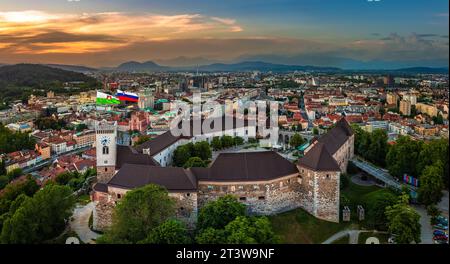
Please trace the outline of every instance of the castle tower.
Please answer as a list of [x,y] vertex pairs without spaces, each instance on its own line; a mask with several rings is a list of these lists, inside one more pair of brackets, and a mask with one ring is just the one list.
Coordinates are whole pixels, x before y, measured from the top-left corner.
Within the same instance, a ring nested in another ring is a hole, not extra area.
[[117,122],[108,122],[104,119],[103,121],[97,122],[95,127],[96,133],[96,149],[97,181],[100,183],[105,183],[109,182],[115,173],[116,160],[117,150]]

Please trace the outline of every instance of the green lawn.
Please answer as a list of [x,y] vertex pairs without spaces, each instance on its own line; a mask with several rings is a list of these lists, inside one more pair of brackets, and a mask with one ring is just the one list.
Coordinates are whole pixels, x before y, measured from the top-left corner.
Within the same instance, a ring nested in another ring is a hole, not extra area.
[[378,190],[382,188],[379,187],[374,185],[375,186],[364,186],[358,185],[354,183],[349,180],[349,182],[348,186],[341,191],[341,194],[346,196],[350,201],[352,204],[357,205],[362,203],[363,202],[362,198],[367,194]]
[[350,223],[333,223],[321,220],[318,219],[301,209],[298,209],[269,217],[273,227],[274,232],[281,237],[281,242],[289,244],[316,244],[321,243],[334,234],[350,226]]
[[387,244],[388,242],[389,235],[387,234],[375,232],[363,232],[365,233],[360,233],[358,239],[358,244],[365,244],[367,238],[372,237],[377,237],[379,240],[381,245],[382,244]]

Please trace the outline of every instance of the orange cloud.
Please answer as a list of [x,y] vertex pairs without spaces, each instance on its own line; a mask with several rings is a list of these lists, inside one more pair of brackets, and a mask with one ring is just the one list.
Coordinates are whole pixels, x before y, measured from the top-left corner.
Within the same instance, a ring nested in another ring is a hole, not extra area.
[[137,42],[198,37],[217,37],[242,31],[242,27],[233,19],[204,16],[199,14],[160,15],[161,14],[108,12],[101,13],[65,14],[52,14],[44,12],[31,10],[32,11],[6,12],[0,12],[0,42],[15,40],[10,45],[1,44],[0,49],[8,48],[12,53],[34,53],[38,54],[49,53],[74,53],[93,52],[121,47]]

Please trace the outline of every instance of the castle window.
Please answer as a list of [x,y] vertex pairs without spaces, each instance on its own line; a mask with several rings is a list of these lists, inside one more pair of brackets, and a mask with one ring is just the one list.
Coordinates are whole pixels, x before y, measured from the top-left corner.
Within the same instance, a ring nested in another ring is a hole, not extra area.
[[240,197],[239,200],[242,201],[246,201],[248,199],[245,197]]
[[190,193],[186,193],[186,196],[189,197],[190,195]]
[[108,162],[108,160],[104,160],[104,164],[107,164]]
[[121,199],[121,194],[117,194],[117,198],[120,199]]
[[326,174],[326,179],[330,179],[330,175],[328,174]]
[[104,171],[107,172],[107,168],[105,168]]
[[259,195],[258,200],[265,200],[265,196],[260,196]]
[[108,155],[109,153],[109,147],[107,146],[103,146],[103,155]]

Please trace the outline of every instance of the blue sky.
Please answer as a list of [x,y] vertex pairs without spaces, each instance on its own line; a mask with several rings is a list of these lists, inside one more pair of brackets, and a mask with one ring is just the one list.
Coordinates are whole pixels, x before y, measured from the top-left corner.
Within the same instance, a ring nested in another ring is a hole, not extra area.
[[[205,0],[78,0],[22,0],[8,1],[0,0],[0,42],[0,54],[10,52],[16,47],[18,51],[8,56],[12,62],[26,59],[59,61],[63,54],[86,54],[98,56],[97,64],[110,64],[126,59],[128,54],[130,59],[141,60],[151,59],[160,60],[175,58],[179,56],[200,57],[218,61],[225,61],[247,56],[265,56],[300,57],[308,55],[336,57],[365,62],[389,60],[414,65],[422,63],[426,66],[442,66],[448,57],[449,0],[381,0],[377,2],[364,0]],[[112,43],[110,50],[118,54],[117,61],[108,58],[107,52],[108,42]],[[219,54],[212,49],[220,39],[223,46],[223,53]],[[113,19],[125,21],[124,26],[116,30],[112,23]],[[26,36],[27,43],[14,41],[13,34]],[[26,21],[28,27],[23,26],[23,17],[37,17],[32,21]],[[33,31],[42,43],[28,39]],[[41,40],[46,36],[54,40],[57,33],[57,41],[52,42]],[[63,34],[74,40],[71,46],[66,38],[62,40]],[[91,25],[78,23],[81,17],[83,21],[93,21]],[[200,48],[191,46],[192,42],[205,48],[203,53]],[[190,39],[189,44],[181,41]],[[142,23],[149,23],[145,29]],[[94,64],[89,60],[85,64]]]

